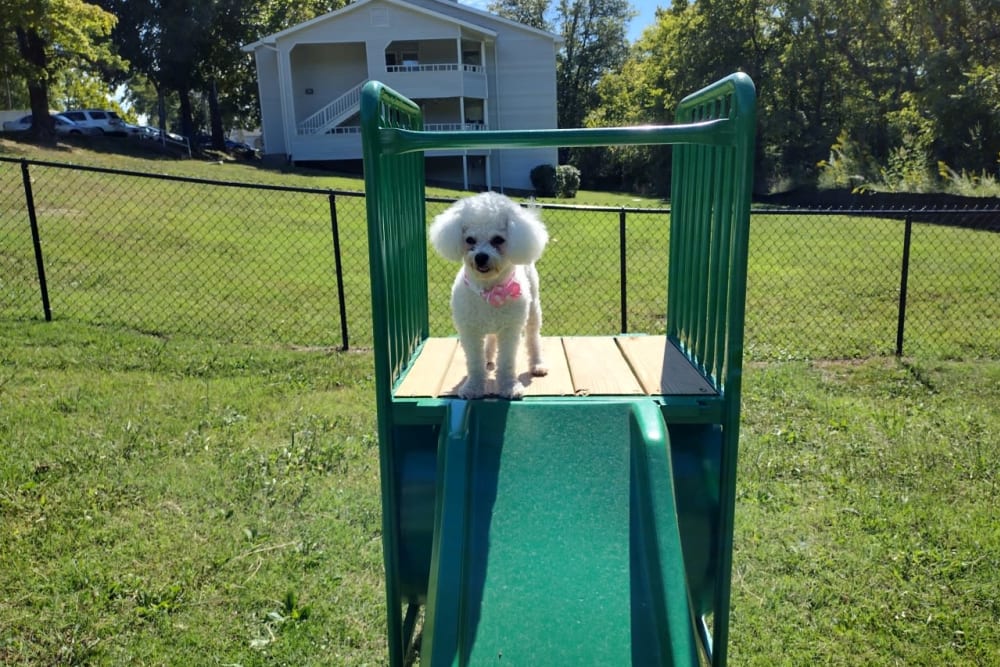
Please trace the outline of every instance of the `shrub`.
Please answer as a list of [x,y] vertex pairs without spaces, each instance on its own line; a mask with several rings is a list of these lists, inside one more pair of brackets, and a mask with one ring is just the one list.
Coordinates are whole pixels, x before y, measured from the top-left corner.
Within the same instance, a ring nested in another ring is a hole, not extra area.
[[555,186],[556,196],[562,198],[574,198],[579,188],[581,180],[581,173],[579,169],[571,165],[559,165],[555,171]]
[[882,185],[891,192],[931,192],[934,188],[933,177],[929,168],[929,157],[926,152],[906,145],[894,147],[889,153],[886,166],[880,170]]
[[818,184],[821,189],[836,188],[849,188],[853,190],[863,189],[872,179],[872,173],[878,171],[872,167],[874,161],[870,154],[857,142],[850,139],[846,132],[841,132],[831,147],[829,159],[819,162]]
[[537,196],[546,197],[553,197],[556,193],[556,178],[557,170],[552,164],[540,164],[532,169],[530,173],[530,179],[535,190]]
[[944,181],[947,191],[963,196],[980,197],[1000,197],[1000,178],[984,170],[978,173],[964,170],[958,171],[954,170],[943,161],[938,161],[938,170],[940,178]]

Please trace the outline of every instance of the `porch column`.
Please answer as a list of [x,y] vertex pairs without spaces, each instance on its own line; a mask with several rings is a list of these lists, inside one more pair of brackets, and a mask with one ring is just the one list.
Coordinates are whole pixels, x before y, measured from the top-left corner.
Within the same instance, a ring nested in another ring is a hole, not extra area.
[[297,137],[297,126],[298,122],[295,113],[293,79],[290,54],[291,48],[277,48],[281,102],[283,113],[283,129],[285,144],[286,159],[294,160],[293,142]]
[[[465,111],[464,84],[463,86],[463,93],[459,98],[459,126],[463,132],[467,130],[465,123],[466,115]],[[462,159],[462,165],[464,190],[469,190],[469,181],[468,162],[467,158],[468,154],[468,150],[463,150]],[[460,66],[459,76],[464,80],[464,72]],[[459,62],[461,63],[461,58]]]

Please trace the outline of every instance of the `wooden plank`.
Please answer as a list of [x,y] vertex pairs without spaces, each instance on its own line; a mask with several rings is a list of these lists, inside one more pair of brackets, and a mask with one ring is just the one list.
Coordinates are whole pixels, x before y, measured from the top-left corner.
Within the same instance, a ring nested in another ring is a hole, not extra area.
[[676,345],[664,336],[621,336],[616,339],[623,355],[646,392],[651,395],[706,396],[716,396],[717,392]]
[[452,364],[452,359],[456,353],[456,349],[460,353],[458,340],[454,338],[430,338],[425,341],[410,370],[396,388],[395,397],[416,397],[437,396],[440,390],[445,372]]
[[[646,393],[651,395],[714,396],[716,392],[709,383],[690,363],[678,348],[664,336],[621,336],[617,337],[543,337],[542,344],[549,375],[541,377],[531,377],[529,370],[526,350],[522,342],[518,358],[518,374],[528,396],[608,395],[634,395]],[[417,397],[456,396],[466,376],[465,356],[456,338],[429,338],[424,344],[411,369],[398,386],[395,395],[399,397]],[[491,375],[486,388],[495,395],[495,380]]]
[[524,385],[528,396],[566,396],[575,394],[568,363],[561,338],[557,337],[542,337],[543,359],[550,370],[546,376],[536,377],[530,376],[526,347],[522,345],[519,354],[519,378]]
[[[525,387],[527,395],[536,396],[559,395],[573,395],[573,386],[560,337],[547,337],[542,340],[544,358],[549,368],[549,375],[534,378],[530,373],[526,348],[522,342],[518,352],[517,371],[520,380]],[[463,350],[459,346],[451,360],[450,366],[444,374],[440,387],[440,396],[457,396],[458,391],[467,376],[466,361]],[[495,374],[491,372],[487,382],[487,395],[496,395]]]
[[438,395],[451,397],[458,395],[458,391],[464,382],[467,375],[466,368],[466,358],[463,350],[461,346],[457,345],[455,352],[451,360],[450,364],[445,371],[443,376]]
[[563,341],[576,395],[639,395],[645,393],[622,354],[613,337],[566,337]]

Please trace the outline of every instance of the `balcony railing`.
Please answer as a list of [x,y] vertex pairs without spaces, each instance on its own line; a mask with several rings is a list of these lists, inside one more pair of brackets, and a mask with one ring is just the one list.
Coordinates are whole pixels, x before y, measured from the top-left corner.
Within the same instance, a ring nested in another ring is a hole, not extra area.
[[484,68],[479,65],[452,63],[438,63],[440,64],[390,65],[386,65],[386,72],[391,73],[414,72],[460,71],[474,73],[484,73]]
[[[424,125],[424,130],[431,131],[483,131],[489,129],[485,123],[429,123]],[[329,129],[324,133],[328,134],[339,135],[360,134],[360,126],[338,126]]]
[[486,123],[425,123],[424,130],[431,131],[482,131],[488,129]]

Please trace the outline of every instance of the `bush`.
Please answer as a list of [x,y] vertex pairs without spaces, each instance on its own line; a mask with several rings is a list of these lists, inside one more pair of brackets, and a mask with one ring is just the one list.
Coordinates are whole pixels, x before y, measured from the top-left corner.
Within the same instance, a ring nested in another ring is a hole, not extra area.
[[552,197],[556,195],[557,171],[553,165],[549,164],[540,164],[532,169],[530,173],[530,179],[535,190],[537,196],[544,197]]
[[819,162],[818,184],[820,189],[847,188],[854,190],[864,189],[866,185],[873,180],[872,174],[877,172],[877,168],[873,167],[874,159],[861,144],[850,139],[845,132],[841,132],[830,150],[830,159]]
[[886,166],[881,169],[881,184],[891,192],[932,192],[934,187],[933,177],[929,168],[930,157],[926,152],[903,145],[893,148],[889,153]]
[[938,168],[939,175],[946,187],[946,191],[962,196],[985,197],[1000,197],[1000,178],[984,170],[979,173],[955,170],[942,161],[938,161]]
[[571,165],[559,165],[555,171],[555,186],[556,196],[562,198],[574,198],[579,188],[581,180],[581,174],[579,169]]

